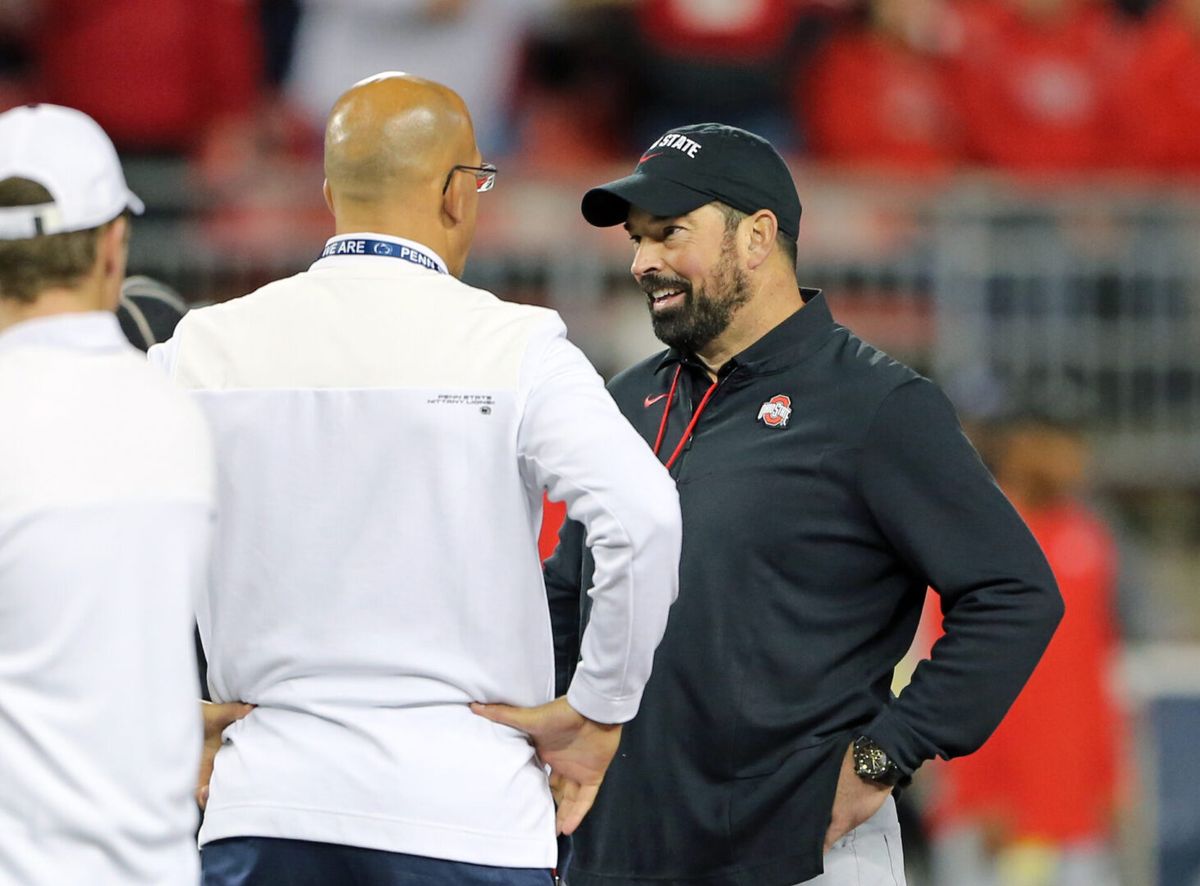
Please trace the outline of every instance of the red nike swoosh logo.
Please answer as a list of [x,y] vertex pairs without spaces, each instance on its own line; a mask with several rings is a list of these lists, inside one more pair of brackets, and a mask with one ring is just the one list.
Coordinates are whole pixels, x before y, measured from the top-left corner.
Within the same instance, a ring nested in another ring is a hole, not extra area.
[[647,408],[659,401],[665,398],[668,395],[664,393],[656,396],[646,396],[644,400],[644,407]]
[[639,165],[654,157],[659,156],[664,152],[660,151],[659,152],[649,153],[645,154],[639,159],[638,164]]

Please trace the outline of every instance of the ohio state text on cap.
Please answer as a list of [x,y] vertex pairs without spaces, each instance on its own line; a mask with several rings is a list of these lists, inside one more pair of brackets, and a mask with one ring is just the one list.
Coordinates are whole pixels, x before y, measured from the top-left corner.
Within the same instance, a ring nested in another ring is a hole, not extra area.
[[795,241],[798,236],[801,206],[790,170],[781,156],[766,139],[739,128],[717,123],[701,123],[671,129],[646,149],[631,175],[589,190],[583,197],[581,208],[584,218],[593,225],[604,227],[625,223],[631,204],[655,216],[671,217],[685,214],[716,200],[748,214],[765,208],[775,213],[780,231]]

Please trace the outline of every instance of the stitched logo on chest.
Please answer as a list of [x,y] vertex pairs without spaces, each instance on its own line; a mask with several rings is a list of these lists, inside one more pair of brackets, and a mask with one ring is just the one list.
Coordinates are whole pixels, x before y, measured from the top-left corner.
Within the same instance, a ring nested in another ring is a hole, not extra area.
[[761,406],[757,418],[770,428],[785,428],[792,412],[790,397],[781,394],[773,397]]
[[644,407],[648,408],[655,403],[660,401],[665,398],[666,398],[667,394],[660,394],[656,396],[647,395],[644,399]]

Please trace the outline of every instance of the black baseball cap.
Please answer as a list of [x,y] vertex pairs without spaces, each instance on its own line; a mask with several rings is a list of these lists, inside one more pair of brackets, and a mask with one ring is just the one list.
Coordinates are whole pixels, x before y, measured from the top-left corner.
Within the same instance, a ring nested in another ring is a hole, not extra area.
[[631,175],[589,190],[583,197],[581,208],[584,218],[594,226],[605,227],[625,223],[631,204],[655,216],[670,217],[686,214],[714,200],[750,214],[766,208],[776,215],[780,231],[795,241],[798,237],[801,207],[792,176],[785,161],[767,140],[743,129],[718,123],[703,123],[673,128],[654,142],[643,154]]

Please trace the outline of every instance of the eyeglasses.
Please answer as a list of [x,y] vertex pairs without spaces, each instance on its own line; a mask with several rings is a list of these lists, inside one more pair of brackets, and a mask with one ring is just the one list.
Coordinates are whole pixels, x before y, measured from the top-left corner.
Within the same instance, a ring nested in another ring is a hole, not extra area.
[[445,194],[449,186],[453,174],[458,171],[470,172],[474,174],[476,182],[476,190],[481,193],[491,190],[494,186],[498,170],[494,164],[485,163],[480,166],[456,165],[452,167],[445,180],[442,193]]

